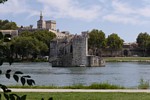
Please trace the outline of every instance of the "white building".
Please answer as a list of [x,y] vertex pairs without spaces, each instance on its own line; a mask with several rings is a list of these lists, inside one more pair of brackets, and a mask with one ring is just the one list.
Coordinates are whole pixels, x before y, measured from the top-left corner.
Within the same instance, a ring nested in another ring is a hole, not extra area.
[[14,37],[18,36],[18,30],[0,30],[0,33],[1,31],[4,37],[6,34],[10,34],[12,38],[13,37]]
[[37,22],[37,28],[40,29],[48,29],[56,31],[56,21],[52,20],[47,20],[46,22],[43,18],[42,12],[41,11],[40,18]]

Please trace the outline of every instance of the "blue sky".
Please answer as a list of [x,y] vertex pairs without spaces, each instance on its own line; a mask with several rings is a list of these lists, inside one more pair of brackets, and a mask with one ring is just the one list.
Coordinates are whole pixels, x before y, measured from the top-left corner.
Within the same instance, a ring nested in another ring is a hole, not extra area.
[[140,32],[146,32],[150,33],[150,0],[8,0],[5,4],[1,4],[0,7],[0,19],[4,20],[7,19],[16,22],[19,26],[24,25],[22,26],[27,26],[31,24],[35,26],[36,28],[36,23],[39,19],[40,11],[42,11],[45,20],[56,20],[57,22],[57,29],[59,29],[62,31],[68,31],[72,33],[73,34],[78,34],[82,32],[83,31],[91,31],[92,29],[96,29],[103,30],[107,36],[113,33],[117,33],[125,42],[135,42],[137,37]]

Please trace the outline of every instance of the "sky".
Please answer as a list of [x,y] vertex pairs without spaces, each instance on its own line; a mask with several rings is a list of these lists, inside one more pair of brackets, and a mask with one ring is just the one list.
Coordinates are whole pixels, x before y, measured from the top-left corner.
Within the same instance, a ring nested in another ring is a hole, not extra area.
[[106,37],[111,34],[113,33],[117,33],[119,37],[121,37],[126,43],[129,42],[136,42],[136,39],[139,33],[144,32],[150,33],[150,0],[7,0],[9,1],[3,4],[0,4],[0,20],[4,20],[8,19],[9,21],[13,21],[17,23],[18,26],[22,26],[20,25],[26,26],[33,25],[36,29],[37,25],[37,20],[39,20],[40,12],[42,11],[44,19],[45,20],[56,20],[57,25],[57,29],[61,31],[68,31],[73,34],[79,34],[83,31],[91,31],[92,29],[96,29],[101,30],[105,33]]

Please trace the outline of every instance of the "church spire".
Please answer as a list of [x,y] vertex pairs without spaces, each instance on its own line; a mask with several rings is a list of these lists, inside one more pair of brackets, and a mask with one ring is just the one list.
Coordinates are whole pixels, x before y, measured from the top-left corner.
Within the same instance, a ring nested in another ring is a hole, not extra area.
[[40,20],[43,20],[42,10],[40,13]]

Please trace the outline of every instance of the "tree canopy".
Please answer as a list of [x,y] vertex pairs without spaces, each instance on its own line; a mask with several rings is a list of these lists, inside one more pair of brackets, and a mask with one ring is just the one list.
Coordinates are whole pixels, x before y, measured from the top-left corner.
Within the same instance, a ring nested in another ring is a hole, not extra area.
[[8,20],[0,20],[0,30],[12,30],[10,29],[14,30],[18,28],[16,23],[11,21],[10,23]]
[[149,50],[150,48],[150,35],[146,32],[144,33],[139,33],[138,38],[137,36],[136,42],[138,43],[138,47],[143,50],[143,55],[144,57],[146,52],[148,48]]
[[33,32],[33,35],[32,36],[40,41],[41,41],[47,45],[49,48],[50,41],[57,36],[52,32],[50,32],[46,30],[41,30]]
[[19,37],[14,39],[12,44],[14,45],[15,51],[15,52],[23,57],[29,57],[31,54],[32,56],[40,54],[40,52],[43,52],[41,51],[45,52],[49,49],[48,48],[44,43],[40,41],[35,38],[27,37]]
[[101,30],[93,29],[89,34],[89,40],[88,38],[89,48],[101,48],[105,47],[105,41],[106,43],[105,38],[105,33]]
[[42,30],[38,30],[38,31],[31,32],[27,31],[25,31],[21,33],[20,34],[18,37],[13,38],[12,43],[12,45],[14,45],[16,55],[18,55],[22,57],[23,58],[31,58],[32,55],[32,58],[36,58],[38,55],[43,56],[48,55],[49,53],[49,48],[48,50],[50,42],[55,36],[55,34],[51,32],[44,30],[40,31]]
[[137,38],[136,41],[137,42],[139,47],[144,49],[147,48],[147,47],[150,42],[150,35],[146,32],[144,33],[140,33]]
[[107,39],[107,45],[111,51],[111,55],[113,51],[116,51],[122,49],[123,45],[123,41],[124,43],[123,39],[121,39],[116,33],[112,33],[114,34],[109,35]]

